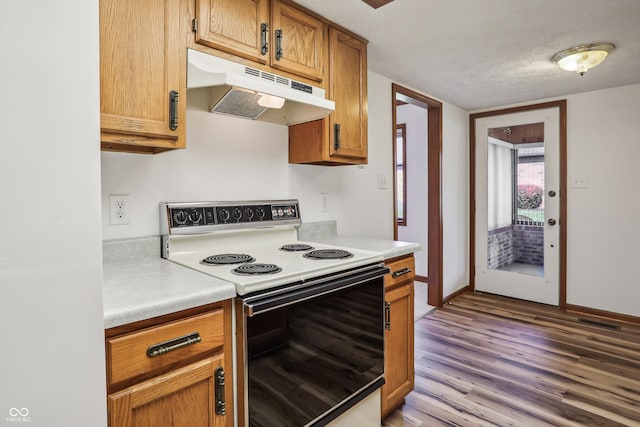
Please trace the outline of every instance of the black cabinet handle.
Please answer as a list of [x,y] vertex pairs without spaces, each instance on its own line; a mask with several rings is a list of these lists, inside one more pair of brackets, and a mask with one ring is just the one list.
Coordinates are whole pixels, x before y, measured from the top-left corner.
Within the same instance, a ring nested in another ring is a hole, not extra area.
[[391,330],[391,305],[390,303],[385,301],[385,324],[384,326],[385,330]]
[[266,55],[269,49],[268,44],[268,24],[262,22],[261,27],[261,53],[263,56]]
[[215,413],[218,415],[226,415],[226,411],[225,392],[224,394],[225,386],[225,372],[222,367],[218,367],[214,372],[215,378]]
[[283,56],[282,47],[283,32],[280,28],[275,31],[276,50],[275,59],[279,61],[282,57]]
[[176,130],[178,127],[178,95],[179,95],[177,91],[170,91],[170,101],[169,103],[170,107],[169,116],[169,128],[172,130]]
[[392,278],[394,278],[394,279],[403,275],[408,274],[412,272],[412,270],[408,268],[403,268],[403,269],[396,271],[392,273]]
[[167,353],[176,350],[201,342],[201,337],[198,332],[194,332],[187,335],[173,339],[160,343],[148,347],[147,352],[147,357],[156,357]]
[[339,150],[340,148],[340,124],[336,123],[335,125],[334,123],[334,148],[335,150]]

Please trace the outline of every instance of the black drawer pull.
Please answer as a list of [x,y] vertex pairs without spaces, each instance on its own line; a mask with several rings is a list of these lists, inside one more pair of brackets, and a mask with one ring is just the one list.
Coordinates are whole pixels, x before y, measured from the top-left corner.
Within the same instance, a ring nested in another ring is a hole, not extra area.
[[201,342],[201,338],[198,332],[194,332],[187,335],[173,339],[160,343],[148,347],[147,352],[147,357],[156,357],[178,349],[192,345]]
[[412,270],[408,268],[403,268],[403,269],[396,271],[391,274],[394,279],[401,276],[412,272]]

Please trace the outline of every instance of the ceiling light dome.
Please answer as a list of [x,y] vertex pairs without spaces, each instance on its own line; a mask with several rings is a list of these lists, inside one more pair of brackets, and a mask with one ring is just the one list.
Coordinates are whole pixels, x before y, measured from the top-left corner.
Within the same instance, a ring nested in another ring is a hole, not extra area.
[[586,71],[600,64],[606,58],[609,53],[615,49],[615,45],[608,43],[596,43],[594,44],[587,44],[574,47],[564,50],[554,55],[551,60],[564,70],[577,72],[579,75],[583,75]]

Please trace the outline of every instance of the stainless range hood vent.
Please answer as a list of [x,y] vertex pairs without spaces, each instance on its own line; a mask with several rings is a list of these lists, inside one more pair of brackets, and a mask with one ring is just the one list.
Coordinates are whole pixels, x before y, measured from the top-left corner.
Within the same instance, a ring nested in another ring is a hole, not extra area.
[[268,107],[264,107],[258,104],[259,95],[252,91],[234,88],[230,88],[215,104],[210,107],[210,111],[222,114],[247,118],[255,120],[259,118],[264,112],[268,110]]
[[320,119],[330,114],[335,108],[334,102],[326,99],[324,89],[293,80],[283,76],[264,71],[201,52],[188,49],[188,68],[187,81],[189,89],[202,88],[209,88],[210,104],[209,108],[211,112],[287,125],[293,125]]

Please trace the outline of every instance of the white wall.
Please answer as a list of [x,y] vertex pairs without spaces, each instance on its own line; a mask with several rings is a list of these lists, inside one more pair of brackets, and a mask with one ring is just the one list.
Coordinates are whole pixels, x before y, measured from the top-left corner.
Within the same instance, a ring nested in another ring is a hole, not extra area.
[[[100,211],[98,7],[96,0],[70,0],[63,2],[4,0],[0,4],[0,195],[0,380],[0,421],[2,425],[61,426],[106,426],[104,335],[102,303],[102,267]],[[11,417],[11,408],[28,410],[27,420]]]
[[636,316],[640,316],[640,289],[637,270],[640,238],[638,187],[640,183],[640,127],[637,120],[640,115],[640,84],[618,88],[574,95],[567,98],[568,150],[568,177],[587,176],[587,189],[568,188],[567,298],[567,303]]
[[398,240],[416,242],[421,245],[421,249],[414,254],[416,274],[427,277],[428,271],[427,255],[428,251],[427,238],[428,234],[427,225],[428,193],[427,189],[428,179],[427,138],[428,110],[411,104],[407,104],[396,107],[396,118],[397,124],[406,124],[406,168],[407,192],[406,197],[407,203],[406,226],[398,226]]
[[[159,201],[189,201],[275,199],[289,197],[289,181],[287,128],[284,126],[213,114],[200,108],[199,93],[190,91],[187,115],[187,148],[154,155],[148,155],[102,152],[103,239],[159,235]],[[108,194],[130,194],[130,225],[109,225]]]
[[447,297],[469,284],[469,166],[468,117],[466,111],[447,103],[443,103],[443,108],[442,190],[443,254],[443,296]]

